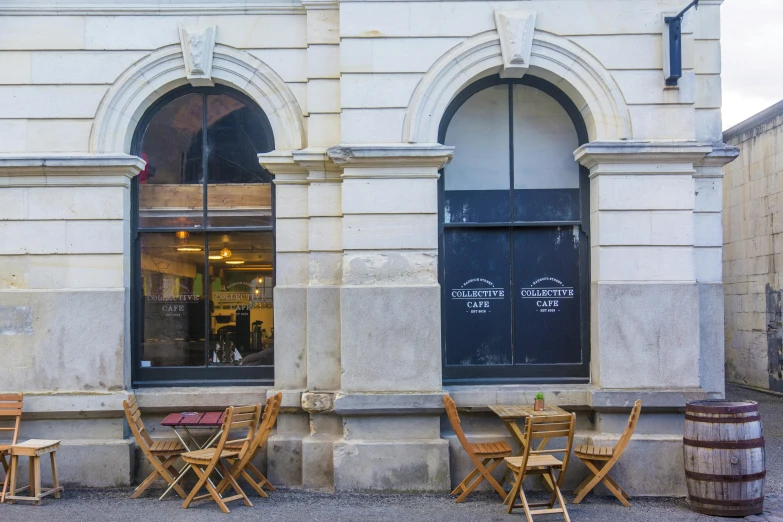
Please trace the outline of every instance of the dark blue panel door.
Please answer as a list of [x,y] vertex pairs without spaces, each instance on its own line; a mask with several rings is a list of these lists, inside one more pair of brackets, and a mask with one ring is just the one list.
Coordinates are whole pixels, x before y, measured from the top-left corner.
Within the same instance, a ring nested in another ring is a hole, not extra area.
[[511,272],[509,229],[450,229],[445,232],[443,262],[446,268],[445,274],[443,312],[447,327],[444,332],[445,340],[446,366],[497,365],[512,365],[512,297],[510,292]]
[[581,347],[582,312],[581,301],[580,268],[581,236],[578,226],[544,228],[522,228],[514,230],[514,280],[516,284],[514,324],[515,332],[515,359],[521,364],[547,364],[580,363],[582,358]]

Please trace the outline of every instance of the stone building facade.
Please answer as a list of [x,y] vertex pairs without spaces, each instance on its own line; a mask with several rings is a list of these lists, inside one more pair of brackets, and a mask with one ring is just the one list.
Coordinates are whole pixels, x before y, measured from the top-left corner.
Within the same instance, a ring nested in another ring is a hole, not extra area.
[[783,392],[783,338],[781,332],[781,293],[780,264],[783,253],[781,211],[778,203],[783,185],[783,103],[781,102],[724,132],[724,141],[739,148],[741,159],[725,168],[724,212],[723,219],[725,310],[726,323],[725,331],[727,379],[733,382]]
[[9,0],[0,5],[0,391],[26,392],[23,437],[62,438],[61,471],[64,481],[92,485],[126,485],[142,472],[122,414],[122,399],[135,392],[154,436],[169,435],[156,424],[165,413],[260,402],[271,392],[283,391],[283,409],[265,457],[269,479],[275,484],[341,490],[447,491],[467,473],[468,463],[444,417],[442,395],[447,392],[463,411],[463,424],[472,440],[509,436],[486,406],[531,402],[535,393],[578,414],[578,440],[601,444],[617,440],[635,398],[645,401],[637,434],[616,472],[631,494],[682,494],[682,413],[686,400],[724,394],[722,247],[721,234],[722,167],[737,155],[721,138],[719,0],[703,0],[683,17],[682,76],[675,87],[664,83],[664,17],[681,11],[682,0],[380,1],[285,0],[279,1],[58,2]]

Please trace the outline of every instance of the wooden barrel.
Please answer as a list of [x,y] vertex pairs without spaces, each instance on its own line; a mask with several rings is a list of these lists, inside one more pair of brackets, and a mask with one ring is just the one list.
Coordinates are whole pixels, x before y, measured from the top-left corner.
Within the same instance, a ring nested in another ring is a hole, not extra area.
[[765,477],[766,473],[763,431],[757,403],[751,401],[737,402],[717,400],[689,402],[686,406],[683,446],[685,473],[690,505],[696,511],[710,515],[738,517],[762,513],[763,509]]

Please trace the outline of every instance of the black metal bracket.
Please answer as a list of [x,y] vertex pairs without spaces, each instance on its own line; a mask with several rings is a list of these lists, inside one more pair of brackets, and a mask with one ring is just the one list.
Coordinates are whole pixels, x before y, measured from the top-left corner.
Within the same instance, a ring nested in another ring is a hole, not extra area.
[[682,21],[685,14],[692,7],[698,8],[699,0],[694,0],[674,17],[665,17],[663,21],[668,25],[669,37],[668,47],[669,65],[665,80],[666,86],[677,86],[679,79],[682,75]]

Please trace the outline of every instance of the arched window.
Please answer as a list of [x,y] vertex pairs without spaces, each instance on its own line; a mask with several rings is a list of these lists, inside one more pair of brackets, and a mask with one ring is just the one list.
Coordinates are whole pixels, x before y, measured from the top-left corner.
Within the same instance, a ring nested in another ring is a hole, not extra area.
[[555,85],[529,75],[520,80],[502,79],[496,76],[478,81],[457,96],[448,109],[440,126],[440,142],[455,147],[454,159],[445,168],[439,182],[440,224],[439,275],[442,291],[442,331],[444,383],[487,381],[495,382],[554,381],[586,382],[589,377],[589,194],[589,173],[574,160],[573,151],[587,139],[585,125],[575,105]]
[[186,86],[168,93],[145,112],[135,132],[132,151],[148,163],[133,183],[132,268],[132,314],[133,380],[135,385],[183,385],[216,380],[228,383],[271,383],[273,378],[274,344],[273,290],[275,273],[274,192],[270,173],[259,165],[257,154],[274,150],[273,132],[265,115],[247,96],[225,87],[197,88]]

